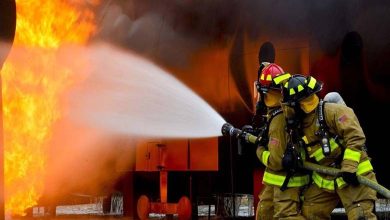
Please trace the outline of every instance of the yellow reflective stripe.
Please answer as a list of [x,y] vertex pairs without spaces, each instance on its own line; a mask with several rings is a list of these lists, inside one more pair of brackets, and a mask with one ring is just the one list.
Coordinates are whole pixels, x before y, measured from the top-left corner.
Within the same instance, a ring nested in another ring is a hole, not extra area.
[[[333,180],[328,180],[320,176],[317,172],[313,172],[312,177],[313,181],[315,182],[318,187],[323,188],[330,190],[334,190],[335,189]],[[372,170],[374,170],[373,169],[372,165],[369,160],[366,160],[358,165],[357,174],[358,175],[360,175]],[[346,183],[341,177],[340,177],[336,179],[337,186],[340,188],[347,184]]]
[[272,81],[272,79],[271,75],[267,75],[266,81],[267,80],[268,81]]
[[298,86],[297,88],[299,93],[301,91],[305,89],[304,88],[302,85],[298,85]]
[[268,151],[264,151],[262,154],[262,163],[266,166],[268,166],[268,159],[270,155],[270,152]]
[[304,175],[306,176],[294,176],[290,178],[288,185],[288,187],[298,187],[303,186],[308,184],[310,180],[308,175]]
[[[329,180],[322,177],[317,173],[315,172],[313,172],[312,177],[313,180],[318,187],[323,188],[329,190],[334,190],[335,188],[335,181],[333,180]],[[336,179],[336,183],[338,188],[342,187],[347,183],[340,177]]]
[[307,144],[309,143],[306,136],[303,136],[302,138],[306,145]]
[[[280,187],[283,185],[284,181],[286,178],[286,176],[278,175],[270,173],[266,171],[265,171],[263,179],[263,183],[264,182],[268,184],[275,185]],[[307,175],[303,176],[295,176],[291,177],[287,186],[290,187],[298,187],[306,185],[309,183],[309,176]]]
[[[317,149],[314,153],[310,155],[310,158],[315,157],[315,159],[317,162],[321,160],[325,157],[322,151],[322,148],[318,148],[320,149]],[[339,146],[335,140],[333,139],[335,138],[331,138],[329,141],[331,149],[331,152],[335,150],[335,149],[339,147]]]
[[347,184],[341,177],[340,177],[336,179],[337,186],[340,188],[341,187]]
[[287,81],[284,85],[285,88],[288,88],[288,83]]
[[344,153],[344,155],[343,159],[345,159],[355,161],[359,163],[360,161],[361,153],[357,151],[352,150],[348,148],[347,148]]
[[281,176],[270,173],[266,171],[264,174],[263,178],[263,182],[273,185],[282,186],[283,183],[285,178],[286,178],[285,176]]
[[314,89],[316,83],[316,79],[312,77],[310,77],[310,82],[309,80],[308,86],[309,88]]
[[290,95],[294,95],[295,93],[294,89],[292,88],[290,88],[290,92],[289,93]]
[[260,79],[263,80],[264,80],[264,74],[261,74]]
[[314,153],[310,155],[310,158],[314,157],[316,161],[320,161],[321,160],[325,157],[322,151],[322,148],[318,148],[320,149],[317,149]]
[[323,188],[330,190],[334,190],[334,182],[332,181],[327,180],[321,177],[320,175],[315,172],[314,173],[313,171],[312,178],[314,182],[318,187]]
[[275,77],[274,76],[273,82],[274,80],[275,85],[279,85],[282,81],[286,80],[291,77],[291,74],[287,73],[279,75]]
[[338,147],[339,147],[338,143],[336,142],[334,138],[332,138],[329,140],[330,146],[332,151]]
[[370,160],[368,160],[361,162],[358,166],[357,171],[357,175],[360,175],[372,170],[373,170],[373,167],[371,163],[370,164]]

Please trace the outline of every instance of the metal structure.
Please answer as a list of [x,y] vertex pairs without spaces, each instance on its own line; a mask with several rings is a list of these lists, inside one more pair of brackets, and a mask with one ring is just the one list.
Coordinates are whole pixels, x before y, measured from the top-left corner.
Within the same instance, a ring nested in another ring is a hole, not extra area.
[[[158,172],[159,176],[159,197],[156,201],[152,201],[148,196],[144,194],[139,197],[137,201],[137,214],[140,219],[148,219],[150,213],[170,215],[177,214],[179,219],[191,219],[192,209],[192,204],[190,199],[193,195],[186,196],[182,196],[177,203],[168,202],[168,177],[169,171],[180,171],[184,172],[197,171],[218,171],[218,160],[216,153],[218,149],[218,138],[207,138],[209,139],[183,140],[142,140],[137,143],[136,171]],[[211,153],[209,157],[202,153],[206,149]]]

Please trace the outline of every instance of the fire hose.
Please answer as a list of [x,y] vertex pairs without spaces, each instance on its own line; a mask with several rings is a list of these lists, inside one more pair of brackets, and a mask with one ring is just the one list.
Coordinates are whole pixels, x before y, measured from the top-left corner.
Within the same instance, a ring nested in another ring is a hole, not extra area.
[[[225,123],[222,127],[221,131],[224,136],[231,136],[237,138],[241,138],[249,143],[256,144],[260,142],[261,137],[257,137],[249,133],[233,127],[230,123]],[[304,160],[302,167],[307,170],[314,171],[316,172],[333,176],[340,176],[341,170],[336,168],[322,166],[320,165],[305,161]],[[388,199],[390,199],[390,190],[386,188],[378,183],[358,174],[357,178],[360,184],[365,185],[371,188]]]
[[[341,170],[336,168],[322,166],[320,165],[305,161],[303,163],[303,167],[304,169],[313,171],[324,174],[335,176],[339,176],[341,172]],[[390,190],[381,185],[376,182],[369,179],[363,176],[357,174],[357,178],[360,184],[365,185],[373,189],[388,199],[390,199]]]

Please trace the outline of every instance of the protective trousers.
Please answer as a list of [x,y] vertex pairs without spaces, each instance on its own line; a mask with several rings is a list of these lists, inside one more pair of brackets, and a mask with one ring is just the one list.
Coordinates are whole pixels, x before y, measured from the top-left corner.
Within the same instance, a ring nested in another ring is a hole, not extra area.
[[260,199],[256,212],[256,220],[271,220],[275,219],[284,220],[304,220],[305,218],[301,215],[300,210],[300,198],[301,188],[297,187],[289,188],[282,192],[278,186],[265,185],[265,189],[261,192]]
[[[342,204],[346,211],[349,220],[375,220],[377,219],[373,211],[376,198],[376,191],[364,185],[354,186],[349,185],[341,189],[337,189],[333,192],[327,191],[318,187],[314,182],[304,193],[304,199],[302,208],[303,214],[307,219],[316,220],[331,220],[331,213],[341,199]],[[375,175],[372,171],[364,175],[364,176],[372,180],[376,181]]]
[[259,201],[257,205],[256,214],[256,220],[273,220],[274,208],[273,202],[274,192],[274,187],[269,185],[263,185],[263,187],[264,187],[262,191],[259,195]]

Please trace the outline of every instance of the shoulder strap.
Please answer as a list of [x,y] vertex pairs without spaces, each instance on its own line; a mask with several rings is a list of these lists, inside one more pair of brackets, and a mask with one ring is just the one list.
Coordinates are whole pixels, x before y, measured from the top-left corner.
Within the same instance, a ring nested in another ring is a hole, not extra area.
[[331,149],[329,139],[329,131],[324,115],[324,106],[326,102],[327,101],[320,100],[320,102],[318,106],[318,120],[320,128],[318,131],[318,134],[320,137],[321,138],[320,143],[322,147],[323,154],[326,156],[327,156],[331,153]]
[[267,121],[266,122],[262,128],[260,134],[258,138],[262,141],[264,147],[268,142],[268,136],[269,126],[273,118],[279,114],[282,113],[282,109],[280,108],[278,108],[273,110],[269,113],[269,117],[267,117]]
[[324,111],[326,110],[324,110],[324,106],[326,102],[327,101],[320,100],[320,102],[318,106],[318,120],[320,127],[321,128],[326,129],[328,128],[326,123]]
[[267,121],[268,126],[269,125],[274,117],[281,113],[282,113],[282,109],[281,108],[277,108],[270,112],[270,117]]

